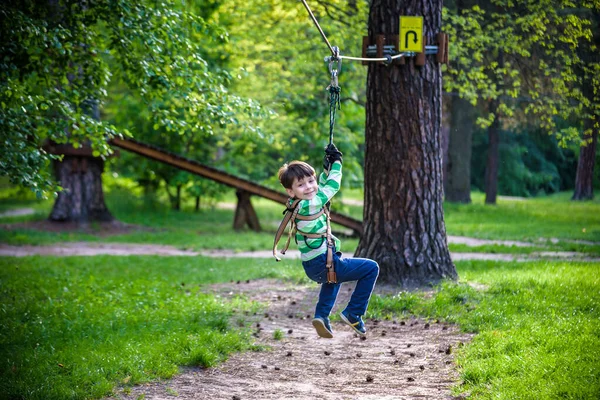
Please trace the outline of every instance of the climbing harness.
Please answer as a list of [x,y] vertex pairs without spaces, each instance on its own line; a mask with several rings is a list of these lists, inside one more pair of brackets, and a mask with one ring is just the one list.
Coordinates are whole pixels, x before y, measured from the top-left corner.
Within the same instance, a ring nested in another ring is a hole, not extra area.
[[[288,224],[291,223],[287,239],[283,249],[281,250],[281,254],[285,254],[288,249],[292,237],[297,232],[303,236],[305,241],[308,239],[321,239],[327,241],[327,247],[326,266],[327,270],[326,283],[337,283],[337,277],[334,269],[333,254],[333,241],[332,237],[329,211],[326,206],[316,213],[308,216],[298,214],[300,199],[295,200],[289,199],[288,204],[292,204],[284,210],[284,217],[275,235],[273,250],[273,255],[277,261],[282,261],[277,255],[277,246]],[[324,213],[326,217],[326,233],[322,234],[305,232],[301,231],[297,228],[296,220],[307,221],[312,221],[320,218]]]

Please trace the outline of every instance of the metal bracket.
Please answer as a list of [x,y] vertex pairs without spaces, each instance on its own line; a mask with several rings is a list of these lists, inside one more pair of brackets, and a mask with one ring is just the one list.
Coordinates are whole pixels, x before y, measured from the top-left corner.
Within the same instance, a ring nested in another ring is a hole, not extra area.
[[[398,51],[399,47],[399,35],[375,35],[375,42],[374,44],[368,36],[363,37],[363,41],[362,58],[387,58],[402,53],[406,55],[400,58],[394,59],[392,63],[401,65],[406,63],[406,58],[415,57],[415,65],[420,66],[425,65],[425,55],[436,55],[436,62],[448,64],[448,35],[444,33],[438,33],[436,36],[436,45],[426,45],[425,37],[422,42],[425,43],[425,53],[405,52]],[[362,61],[363,65],[367,65],[370,61]],[[383,61],[379,63],[390,64],[390,62]]]

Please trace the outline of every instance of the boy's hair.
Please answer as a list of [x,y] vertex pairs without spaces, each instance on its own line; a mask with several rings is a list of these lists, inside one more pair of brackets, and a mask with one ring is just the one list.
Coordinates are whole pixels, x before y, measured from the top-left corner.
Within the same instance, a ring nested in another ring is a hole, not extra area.
[[314,168],[308,164],[302,161],[293,161],[288,164],[284,164],[279,170],[278,175],[280,183],[287,189],[291,189],[293,183],[295,179],[299,179],[307,177],[316,176]]

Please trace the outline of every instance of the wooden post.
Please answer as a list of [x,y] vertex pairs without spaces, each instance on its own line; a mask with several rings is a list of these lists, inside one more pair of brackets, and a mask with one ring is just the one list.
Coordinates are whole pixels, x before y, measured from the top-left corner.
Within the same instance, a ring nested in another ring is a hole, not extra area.
[[253,230],[260,233],[261,229],[260,224],[256,213],[251,203],[250,199],[251,193],[241,190],[237,190],[236,195],[238,199],[234,220],[234,226],[233,226],[235,230],[241,230],[246,224]]
[[[376,35],[376,47],[377,45],[376,52],[376,58],[383,58],[384,56],[384,52],[385,36],[383,35]],[[379,61],[378,64],[384,64],[383,61]]]
[[436,39],[438,47],[438,52],[436,56],[436,61],[439,63],[448,63],[448,35],[444,33],[438,33],[436,37]]
[[426,62],[426,52],[425,54],[426,39],[424,35],[423,38],[423,52],[417,54],[415,58],[415,66],[424,66]]
[[[362,49],[362,58],[367,58],[367,50],[370,43],[369,38],[368,36],[363,36]],[[362,65],[368,65],[368,61],[362,61]]]

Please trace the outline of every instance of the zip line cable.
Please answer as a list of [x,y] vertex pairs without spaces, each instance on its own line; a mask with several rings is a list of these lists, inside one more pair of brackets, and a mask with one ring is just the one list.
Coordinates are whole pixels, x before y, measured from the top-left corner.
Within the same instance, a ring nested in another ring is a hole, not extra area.
[[333,56],[334,54],[334,57],[336,53],[328,40],[325,34],[321,28],[312,11],[308,5],[305,0],[301,0],[303,4],[308,12],[312,20],[319,31],[323,39],[329,48]]
[[383,58],[369,58],[355,57],[343,56],[339,54],[339,50],[336,46],[335,49],[330,43],[327,37],[318,22],[311,9],[305,0],[301,0],[309,15],[322,37],[332,54],[333,56],[325,57],[325,61],[330,61],[340,59],[344,59],[356,61],[376,61],[391,62],[392,60],[400,58],[409,55],[405,53],[397,54],[393,56],[389,55]]
[[[306,1],[307,0],[301,0],[308,13],[312,20],[332,54],[332,56],[325,57],[325,62],[336,61],[342,59],[355,61],[374,62],[385,62],[389,64],[396,59],[409,56],[414,56],[415,52],[405,52],[393,55],[386,55],[385,57],[375,58],[353,57],[340,55],[338,48],[332,46]],[[425,46],[425,50],[426,54],[434,54],[438,52],[438,46]]]

